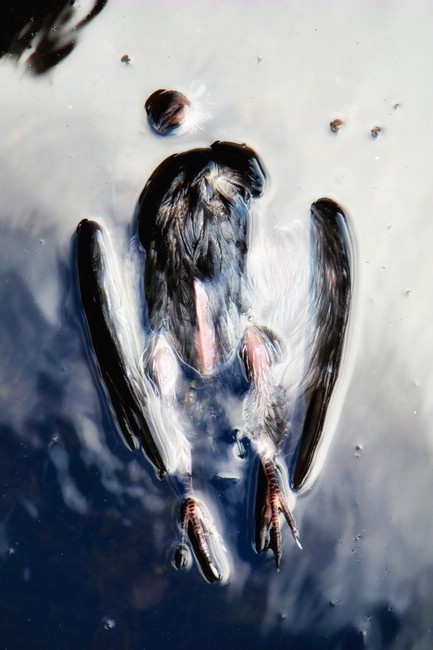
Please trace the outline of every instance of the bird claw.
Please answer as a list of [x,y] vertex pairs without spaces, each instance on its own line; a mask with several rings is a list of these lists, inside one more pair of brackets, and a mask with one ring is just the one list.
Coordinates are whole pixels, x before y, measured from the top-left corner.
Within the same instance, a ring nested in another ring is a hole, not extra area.
[[280,566],[282,553],[282,541],[280,515],[282,513],[289,526],[297,546],[302,549],[297,526],[291,511],[281,490],[278,480],[276,463],[268,458],[261,461],[259,472],[256,502],[256,548],[259,553],[269,548],[273,551],[277,570]]
[[192,547],[194,554],[206,580],[211,583],[222,581],[223,575],[214,556],[211,542],[212,538],[216,531],[213,530],[213,524],[195,498],[191,497],[187,497],[182,502],[180,516],[180,524],[182,531],[182,542],[176,549],[174,556],[174,563],[177,569],[187,568],[190,563],[189,557],[189,549],[183,541],[188,537]]

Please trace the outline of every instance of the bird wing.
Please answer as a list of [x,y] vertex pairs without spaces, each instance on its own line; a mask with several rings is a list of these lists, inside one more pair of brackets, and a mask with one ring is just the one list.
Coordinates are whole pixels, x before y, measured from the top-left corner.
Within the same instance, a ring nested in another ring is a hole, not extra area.
[[311,205],[310,218],[293,220],[288,226],[277,229],[256,228],[253,236],[249,265],[249,273],[255,299],[254,320],[272,330],[281,341],[283,351],[282,362],[275,370],[275,381],[284,387],[287,425],[285,431],[284,442],[289,459],[292,489],[298,490],[303,487],[313,466],[324,429],[325,418],[340,368],[349,316],[352,288],[352,243],[348,221],[341,207],[331,199],[322,198]]
[[315,251],[312,273],[312,310],[315,326],[304,396],[306,412],[293,475],[293,485],[296,490],[302,487],[312,466],[321,436],[328,407],[339,373],[348,321],[352,289],[352,249],[348,223],[344,213],[337,203],[329,199],[320,199],[311,206],[311,234]]
[[158,433],[148,415],[153,403],[158,401],[153,398],[151,387],[143,371],[142,357],[144,346],[144,330],[139,311],[140,301],[138,295],[131,295],[132,287],[130,279],[137,273],[121,272],[108,234],[98,222],[85,219],[78,225],[76,253],[78,277],[81,300],[100,374],[107,390],[113,410],[127,446],[134,451],[141,445],[144,451],[161,476],[166,474],[171,463],[168,452],[171,446],[159,440]]

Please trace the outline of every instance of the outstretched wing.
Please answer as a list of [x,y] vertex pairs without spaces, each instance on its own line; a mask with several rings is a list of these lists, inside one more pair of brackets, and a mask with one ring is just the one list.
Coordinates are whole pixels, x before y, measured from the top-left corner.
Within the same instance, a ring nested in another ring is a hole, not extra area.
[[166,467],[145,417],[146,400],[142,386],[143,378],[140,369],[140,350],[138,345],[134,345],[133,323],[126,323],[123,311],[124,303],[128,301],[125,288],[116,286],[116,274],[113,269],[108,268],[114,257],[107,252],[108,243],[100,225],[93,221],[83,219],[77,229],[77,265],[81,298],[93,347],[101,374],[120,428],[127,444],[131,450],[136,450],[141,444],[145,453],[162,476],[166,473]]
[[351,271],[352,255],[351,240],[346,216],[338,204],[327,198],[322,198],[311,205],[311,244],[312,270],[311,285],[313,328],[314,334],[309,359],[309,365],[303,398],[305,402],[305,417],[292,479],[294,490],[302,487],[312,466],[321,436],[328,407],[339,372],[344,345],[350,307],[352,275]]
[[279,440],[274,440],[277,449],[283,444],[291,470],[291,487],[296,490],[302,487],[313,466],[324,428],[326,414],[339,372],[348,320],[351,296],[352,244],[347,220],[341,208],[332,199],[322,198],[311,206],[310,219],[298,218],[284,226],[275,228],[264,225],[254,232],[249,263],[249,276],[256,299],[254,321],[274,332],[282,346],[282,361],[273,370],[274,383],[284,389],[286,427]]
[[[340,367],[349,313],[351,294],[351,247],[346,218],[340,207],[334,201],[324,198],[312,204],[310,224],[304,220],[293,222],[285,229],[255,239],[262,244],[253,251],[249,272],[256,298],[255,319],[273,330],[273,337],[262,337],[263,326],[247,333],[242,347],[247,375],[251,382],[247,410],[253,411],[257,423],[252,428],[260,460],[256,496],[256,548],[259,553],[268,548],[272,549],[279,569],[282,553],[282,539],[279,512],[283,513],[297,544],[301,549],[298,529],[284,490],[284,482],[279,474],[285,468],[278,458],[283,442],[292,476],[291,486],[294,491],[302,488],[313,467],[324,426],[326,414]],[[270,353],[274,340],[281,340],[282,362],[276,364]]]

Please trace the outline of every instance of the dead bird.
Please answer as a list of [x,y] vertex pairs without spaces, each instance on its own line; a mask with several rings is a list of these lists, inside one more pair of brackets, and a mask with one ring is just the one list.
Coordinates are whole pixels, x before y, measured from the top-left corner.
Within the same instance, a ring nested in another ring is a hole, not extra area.
[[[265,307],[266,295],[250,250],[254,204],[265,191],[266,173],[258,155],[247,145],[217,141],[209,147],[195,149],[170,156],[153,172],[142,192],[136,210],[139,242],[144,250],[143,309],[134,305],[132,322],[123,313],[129,297],[118,290],[109,238],[100,224],[84,219],[77,228],[77,261],[81,298],[95,354],[117,421],[131,450],[141,446],[161,478],[167,475],[176,476],[181,487],[179,514],[180,538],[173,557],[177,569],[190,565],[189,543],[205,578],[211,583],[229,579],[223,541],[203,499],[198,497],[194,487],[191,437],[184,397],[185,368],[208,383],[228,364],[238,364],[249,386],[243,396],[244,434],[249,437],[259,460],[256,499],[256,551],[272,549],[278,569],[282,556],[281,513],[288,524],[296,543],[301,547],[298,529],[289,504],[290,494],[302,488],[314,464],[328,408],[341,363],[351,299],[351,241],[345,213],[332,199],[322,198],[311,205],[310,220],[302,224],[304,251],[301,245],[281,262],[288,267],[292,285],[285,283],[279,300]],[[145,334],[141,344],[134,333],[140,321]],[[291,461],[286,464],[283,451],[287,444],[292,450]],[[279,286],[278,278],[270,275],[267,282]],[[266,276],[272,261],[269,257],[264,266]],[[288,464],[291,491],[286,477]]]

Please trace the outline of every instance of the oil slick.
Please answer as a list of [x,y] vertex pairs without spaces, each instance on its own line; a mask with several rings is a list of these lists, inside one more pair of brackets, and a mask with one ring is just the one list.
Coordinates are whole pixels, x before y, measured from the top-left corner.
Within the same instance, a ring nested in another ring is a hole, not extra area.
[[[222,376],[231,374],[243,378],[245,386],[232,397],[241,403],[244,415],[240,438],[248,438],[258,458],[255,547],[258,552],[272,550],[278,570],[282,555],[282,520],[286,521],[297,545],[301,548],[299,532],[292,512],[295,493],[303,487],[315,463],[316,452],[322,436],[327,409],[339,371],[349,313],[351,292],[351,244],[347,221],[342,209],[331,199],[321,199],[312,204],[310,219],[294,225],[306,246],[286,261],[289,271],[279,289],[284,304],[265,312],[258,287],[262,272],[272,285],[280,280],[269,271],[274,263],[252,237],[256,202],[264,192],[266,176],[262,162],[250,147],[232,142],[216,142],[209,147],[194,149],[170,156],[159,165],[146,184],[137,205],[136,216],[140,246],[135,259],[144,258],[144,292],[136,278],[137,262],[130,265],[129,280],[120,270],[103,225],[84,219],[77,228],[77,260],[81,298],[100,373],[125,442],[133,452],[140,445],[161,479],[169,474],[179,498],[179,541],[172,560],[178,569],[191,565],[188,543],[207,582],[228,582],[230,564],[221,534],[210,513],[205,495],[198,498],[194,482],[194,448],[198,443],[208,414],[205,403],[192,418],[187,397],[193,384],[200,389],[217,391]],[[290,492],[285,466],[290,474]]]

